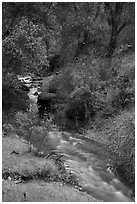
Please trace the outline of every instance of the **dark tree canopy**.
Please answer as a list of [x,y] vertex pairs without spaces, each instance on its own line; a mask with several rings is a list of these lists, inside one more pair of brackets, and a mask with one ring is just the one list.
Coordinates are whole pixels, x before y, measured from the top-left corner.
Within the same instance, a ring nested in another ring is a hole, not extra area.
[[[125,39],[121,39],[121,34],[123,30],[126,34],[131,28],[134,28],[135,18],[135,3],[117,2],[94,3],[92,2],[53,2],[3,2],[2,6],[3,22],[2,27],[3,25],[3,53],[8,50],[7,58],[9,58],[9,53],[15,57],[21,63],[21,67],[27,67],[31,71],[38,72],[38,70],[48,69],[49,65],[48,59],[50,60],[54,56],[60,55],[61,61],[68,62],[81,54],[88,53],[89,49],[100,46],[104,54],[104,49],[108,48],[108,52],[111,57],[119,41],[126,41],[127,37],[125,35]],[[129,34],[127,42],[133,40],[133,34]],[[11,66],[13,62],[10,61],[9,63]],[[129,39],[131,35],[131,40]]]

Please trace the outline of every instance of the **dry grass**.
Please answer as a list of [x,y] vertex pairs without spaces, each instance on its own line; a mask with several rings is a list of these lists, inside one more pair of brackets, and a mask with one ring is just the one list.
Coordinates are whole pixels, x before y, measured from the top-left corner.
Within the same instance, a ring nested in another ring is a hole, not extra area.
[[127,184],[131,186],[131,187],[134,192],[135,178],[135,113],[134,109],[129,111],[124,111],[120,114],[112,118],[101,123],[100,128],[96,128],[92,131],[89,129],[87,132],[87,137],[88,137],[106,145],[107,145],[110,150],[114,153],[113,160],[114,168]]
[[[5,202],[97,202],[97,200],[91,196],[87,195],[86,193],[80,192],[74,188],[63,185],[63,187],[61,183],[55,183],[57,182],[51,183],[47,183],[40,181],[37,180],[37,181],[28,182],[26,185],[25,183],[19,184],[15,184],[12,182],[7,181],[3,181],[2,201]],[[24,195],[25,193],[25,197]]]
[[57,172],[57,170],[53,161],[38,157],[34,156],[33,155],[34,151],[30,152],[30,144],[28,144],[28,142],[22,139],[18,138],[13,138],[5,137],[7,138],[3,138],[3,145],[2,143],[3,149],[2,160],[3,160],[2,164],[3,174],[7,173],[8,174],[14,177],[16,174],[22,176],[26,177],[28,180],[36,177],[37,176],[42,177],[46,177],[52,173],[56,174]]

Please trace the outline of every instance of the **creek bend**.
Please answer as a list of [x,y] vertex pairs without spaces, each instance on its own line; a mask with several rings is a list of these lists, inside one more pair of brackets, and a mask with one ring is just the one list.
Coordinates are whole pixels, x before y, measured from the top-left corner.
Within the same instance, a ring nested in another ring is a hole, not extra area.
[[[56,131],[50,131],[48,134],[47,144],[49,152],[54,150],[61,153],[65,159],[65,164],[66,170],[73,173],[77,179],[79,184],[84,192],[85,192],[104,202],[134,202],[130,197],[130,189],[120,181],[120,179],[112,172],[110,167],[112,162],[109,156],[109,152],[107,150],[104,145],[92,140],[85,138],[79,134],[71,133],[63,131],[58,132]],[[36,105],[37,97],[33,95],[37,88],[30,88],[29,96],[33,105]],[[47,152],[47,148],[41,150]]]

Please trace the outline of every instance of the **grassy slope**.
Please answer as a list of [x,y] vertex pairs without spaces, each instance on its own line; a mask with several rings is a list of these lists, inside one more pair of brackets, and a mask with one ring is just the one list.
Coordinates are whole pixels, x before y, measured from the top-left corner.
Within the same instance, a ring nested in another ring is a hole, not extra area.
[[[21,139],[16,136],[7,137],[3,138],[3,159],[2,163],[3,177],[4,178],[2,184],[3,188],[2,189],[3,202],[19,202],[23,201],[34,202],[76,202],[93,202],[97,200],[90,196],[85,193],[79,191],[72,186],[68,186],[62,182],[54,182],[54,178],[58,177],[59,173],[55,164],[53,160],[49,160],[45,158],[34,156],[34,152],[30,152],[30,147],[27,141]],[[25,179],[21,181],[23,182],[18,182],[20,177]],[[28,181],[23,181],[26,179]],[[12,152],[15,151],[16,153]]]
[[[119,110],[116,115],[112,115],[111,117],[105,119],[98,117],[96,117],[94,122],[92,128],[88,127],[87,136],[88,137],[93,139],[103,144],[107,145],[109,149],[113,152],[115,156],[113,157],[114,167],[115,169],[118,173],[128,185],[130,185],[134,193],[135,173],[135,112],[134,103],[130,103],[129,105],[122,110]],[[124,54],[115,57],[114,69],[117,71],[117,77],[121,77],[126,76],[129,78],[129,81],[127,90],[134,92],[135,62],[135,54],[133,53]]]
[[[42,181],[35,181],[27,182],[27,184],[15,184],[12,182],[7,181],[3,181],[3,201],[6,202],[20,202],[24,201],[31,202],[93,202],[97,201],[90,196],[85,193],[79,191],[73,188],[66,186],[61,187],[59,183],[46,183]],[[24,193],[26,193],[26,197],[25,199]]]
[[116,116],[112,118],[101,123],[101,126],[98,128],[100,129],[96,128],[94,130],[90,130],[90,128],[87,132],[87,137],[88,137],[103,144],[107,145],[110,150],[114,153],[113,158],[113,165],[116,171],[123,179],[123,181],[127,183],[127,185],[129,185],[133,191],[134,193],[135,171],[135,113],[134,109],[126,111],[123,111]]

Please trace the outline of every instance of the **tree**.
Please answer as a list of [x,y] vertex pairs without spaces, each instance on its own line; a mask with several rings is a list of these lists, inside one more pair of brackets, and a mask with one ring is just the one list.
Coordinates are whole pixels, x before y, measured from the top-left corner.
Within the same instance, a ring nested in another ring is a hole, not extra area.
[[65,61],[70,61],[81,53],[79,52],[85,49],[84,48],[91,42],[90,36],[90,32],[93,25],[95,21],[97,16],[96,16],[98,9],[98,3],[92,3],[88,2],[84,3],[80,2],[81,3],[74,2],[70,2],[64,3],[57,3],[54,8],[54,12],[56,16],[56,21],[60,26],[60,52],[63,56],[64,59],[65,57]]
[[22,74],[26,72],[30,72],[45,74],[49,66],[49,61],[52,56],[54,56],[58,49],[57,44],[58,36],[56,19],[53,17],[55,16],[53,11],[54,3],[41,3],[43,2],[37,3],[27,2],[23,3],[19,2],[20,3],[12,2],[4,2],[2,7],[3,15],[3,68],[5,69],[10,68],[14,73],[16,69],[16,71]]
[[134,26],[135,18],[135,4],[132,2],[133,3],[115,2],[116,3],[105,2],[104,5],[106,17],[108,23],[111,29],[111,33],[110,40],[108,47],[108,56],[112,56],[113,53],[116,47],[117,43],[117,39],[120,33],[125,27],[131,25],[129,24],[133,24]]

